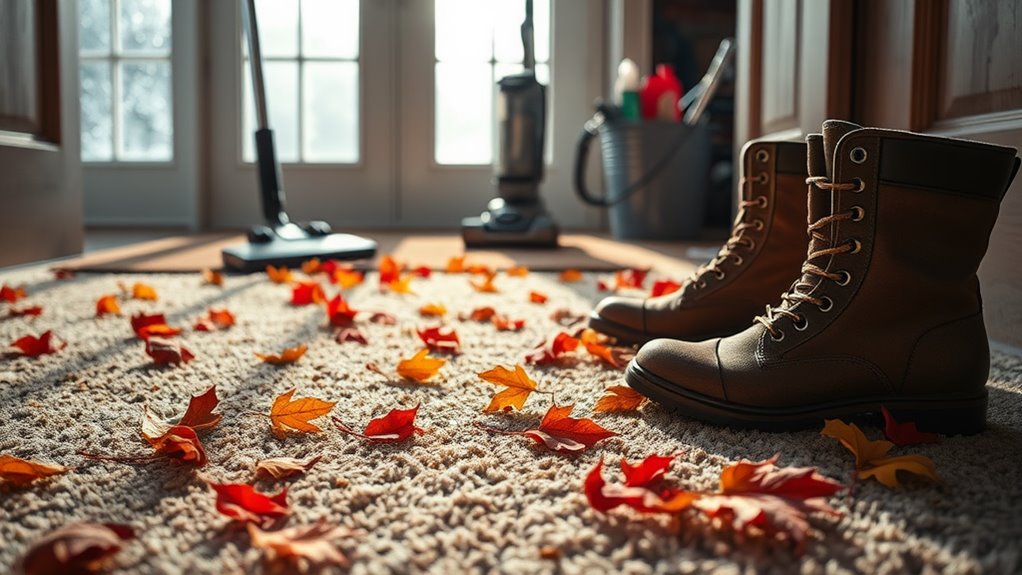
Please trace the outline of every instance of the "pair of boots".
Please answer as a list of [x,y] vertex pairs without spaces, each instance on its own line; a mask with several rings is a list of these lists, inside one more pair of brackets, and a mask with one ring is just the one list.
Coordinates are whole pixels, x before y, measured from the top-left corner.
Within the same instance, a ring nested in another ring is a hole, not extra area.
[[1016,150],[982,143],[859,126],[830,119],[803,143],[757,141],[746,144],[742,154],[742,198],[731,236],[714,259],[699,268],[677,293],[643,300],[615,297],[604,298],[590,316],[590,327],[624,341],[644,344],[626,371],[631,388],[684,415],[720,424],[771,429],[798,427],[880,410],[883,405],[900,421],[915,421],[921,430],[950,434],[979,433],[985,423],[990,356],[976,272],[985,253],[1002,198],[1020,166]]

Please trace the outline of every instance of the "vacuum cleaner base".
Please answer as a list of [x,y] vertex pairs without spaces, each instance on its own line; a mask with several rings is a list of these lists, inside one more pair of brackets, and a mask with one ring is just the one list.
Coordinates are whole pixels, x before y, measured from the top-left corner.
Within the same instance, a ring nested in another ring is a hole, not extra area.
[[559,232],[556,224],[549,216],[543,215],[534,219],[528,227],[521,229],[506,229],[490,225],[478,217],[463,218],[462,223],[462,236],[466,248],[512,247],[557,248]]
[[378,244],[373,240],[350,234],[330,234],[324,236],[295,239],[285,239],[277,238],[265,243],[247,243],[229,247],[222,250],[223,261],[226,268],[247,273],[264,270],[268,265],[294,267],[311,258],[347,260],[366,259],[375,256]]

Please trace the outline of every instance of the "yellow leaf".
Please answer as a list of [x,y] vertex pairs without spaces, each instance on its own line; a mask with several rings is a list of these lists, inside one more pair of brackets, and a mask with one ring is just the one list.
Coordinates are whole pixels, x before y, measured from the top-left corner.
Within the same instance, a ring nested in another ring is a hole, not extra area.
[[820,434],[837,439],[850,451],[856,456],[856,468],[862,469],[868,462],[885,457],[893,446],[891,442],[884,440],[869,440],[855,424],[847,424],[840,420],[825,420],[825,425]]
[[496,394],[491,400],[490,404],[485,408],[484,412],[489,413],[514,409],[521,410],[530,394],[536,390],[536,382],[531,379],[520,365],[516,365],[514,371],[498,366],[492,369],[478,374],[480,378],[488,382],[508,387],[506,389]]
[[281,354],[264,354],[256,353],[255,355],[264,362],[275,365],[287,364],[294,363],[304,355],[307,350],[307,345],[301,343],[301,345],[283,350]]
[[406,275],[386,285],[391,292],[402,294],[414,294],[410,287],[410,284],[412,277],[411,275]]
[[356,270],[348,268],[338,268],[334,273],[334,280],[340,289],[348,289],[364,282],[364,274]]
[[636,410],[646,398],[629,387],[619,385],[605,389],[606,393],[597,402],[593,410],[595,412],[628,412]]
[[294,388],[277,397],[272,406],[270,416],[273,433],[279,438],[284,438],[285,432],[289,430],[307,433],[312,432],[320,432],[322,429],[308,421],[325,415],[330,412],[336,402],[329,402],[314,398],[303,398],[292,401],[292,397],[296,390]]
[[902,471],[925,477],[934,481],[940,480],[932,460],[922,455],[905,455],[871,460],[870,466],[859,470],[859,478],[864,480],[872,476],[886,486],[891,488],[898,487],[900,484],[897,478],[897,472]]
[[408,378],[420,382],[424,382],[436,375],[441,367],[446,363],[446,359],[430,357],[428,355],[428,349],[422,349],[411,358],[401,360],[397,366],[397,373],[402,377]]
[[36,480],[65,472],[69,469],[62,466],[47,464],[35,461],[21,459],[8,455],[0,455],[0,478],[5,482],[19,487],[28,485]]

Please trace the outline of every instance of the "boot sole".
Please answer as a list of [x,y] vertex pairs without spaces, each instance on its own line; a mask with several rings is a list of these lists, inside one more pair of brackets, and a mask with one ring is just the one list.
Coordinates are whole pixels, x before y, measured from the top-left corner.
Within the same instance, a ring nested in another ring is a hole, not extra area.
[[588,326],[596,331],[615,338],[620,342],[635,345],[641,345],[660,336],[653,336],[645,332],[639,331],[607,320],[603,318],[595,312],[591,312],[588,319]]
[[986,391],[980,396],[971,398],[927,399],[894,396],[861,398],[851,401],[809,405],[796,408],[759,408],[738,405],[685,390],[644,369],[632,360],[626,370],[626,381],[630,387],[656,402],[685,416],[725,426],[773,431],[783,431],[819,427],[825,419],[851,418],[856,416],[881,413],[881,406],[886,407],[899,422],[916,422],[918,430],[948,435],[971,435],[984,431],[988,398]]

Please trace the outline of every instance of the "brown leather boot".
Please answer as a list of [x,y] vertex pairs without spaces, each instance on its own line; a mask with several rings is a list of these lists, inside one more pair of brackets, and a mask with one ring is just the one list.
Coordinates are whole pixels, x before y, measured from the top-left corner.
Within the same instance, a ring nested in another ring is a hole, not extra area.
[[694,343],[662,339],[645,344],[629,366],[626,379],[632,388],[684,415],[727,425],[780,428],[819,424],[820,420],[878,411],[884,405],[900,420],[916,422],[921,429],[951,434],[979,432],[985,424],[989,351],[976,272],[986,250],[1002,197],[1020,165],[1014,149],[968,141],[862,127],[845,122],[827,121],[821,137],[809,137],[811,243],[800,277],[776,307],[769,306],[751,327],[733,336]]
[[731,236],[713,259],[695,271],[678,292],[651,298],[606,297],[599,303],[589,318],[589,327],[628,343],[641,343],[659,337],[695,340],[734,334],[748,326],[749,321],[773,296],[787,288],[797,274],[806,250],[806,145],[798,142],[755,141],[745,144],[742,153],[742,196]]

